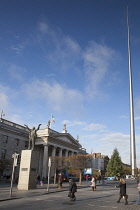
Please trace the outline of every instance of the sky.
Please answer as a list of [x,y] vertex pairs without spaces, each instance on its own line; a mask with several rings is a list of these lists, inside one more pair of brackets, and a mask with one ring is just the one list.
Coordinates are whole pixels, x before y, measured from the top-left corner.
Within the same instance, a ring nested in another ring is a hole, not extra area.
[[26,124],[30,127],[34,126],[36,127],[41,123],[40,129],[45,128],[51,118],[52,113],[56,121],[51,126],[52,129],[62,133],[63,124],[66,123],[67,132],[75,138],[79,135],[79,141],[82,146],[88,153],[95,152],[111,157],[114,149],[117,148],[123,162],[129,164],[130,162],[130,127],[129,94],[128,56],[127,49],[127,34],[126,11],[128,5],[129,17],[133,87],[135,127],[137,165],[140,169],[140,79],[140,26],[140,0],[119,0],[115,1],[109,0],[20,0],[0,0],[0,111],[5,113],[4,119],[23,125]]

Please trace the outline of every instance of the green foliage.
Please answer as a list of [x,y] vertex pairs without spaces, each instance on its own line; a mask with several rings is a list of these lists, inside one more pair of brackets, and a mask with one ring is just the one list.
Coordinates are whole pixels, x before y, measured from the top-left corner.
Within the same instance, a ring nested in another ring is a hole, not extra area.
[[121,176],[124,172],[123,164],[121,160],[121,156],[120,158],[119,153],[117,149],[115,148],[107,166],[107,169],[106,176]]

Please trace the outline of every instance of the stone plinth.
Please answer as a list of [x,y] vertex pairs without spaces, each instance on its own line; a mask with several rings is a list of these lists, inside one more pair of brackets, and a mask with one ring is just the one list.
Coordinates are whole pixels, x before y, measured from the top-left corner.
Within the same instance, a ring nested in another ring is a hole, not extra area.
[[38,151],[26,150],[22,150],[21,156],[20,169],[19,175],[18,188],[20,190],[25,190],[34,189],[36,188],[37,176],[38,163],[39,153]]

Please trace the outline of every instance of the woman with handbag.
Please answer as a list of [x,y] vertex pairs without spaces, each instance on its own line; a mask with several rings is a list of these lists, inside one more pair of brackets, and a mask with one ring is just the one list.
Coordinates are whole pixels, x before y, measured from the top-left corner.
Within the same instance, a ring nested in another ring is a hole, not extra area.
[[122,178],[120,178],[120,182],[118,186],[116,186],[114,187],[120,188],[120,195],[118,200],[117,203],[120,203],[121,198],[124,198],[125,200],[125,205],[129,204],[128,203],[127,198],[128,200],[128,195],[126,193],[126,183],[124,179]]
[[69,179],[69,192],[68,197],[72,198],[71,199],[71,201],[75,201],[76,199],[75,192],[77,192],[77,186],[74,180],[73,179]]
[[96,188],[96,179],[93,175],[92,178],[90,187],[91,186],[92,187],[92,191],[94,191]]

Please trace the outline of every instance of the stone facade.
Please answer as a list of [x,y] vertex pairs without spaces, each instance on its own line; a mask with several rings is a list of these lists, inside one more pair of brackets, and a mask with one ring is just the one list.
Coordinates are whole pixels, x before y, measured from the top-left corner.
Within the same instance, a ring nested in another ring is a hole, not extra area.
[[[34,149],[39,152],[38,167],[38,172],[40,176],[45,178],[47,177],[48,165],[48,161],[49,157],[60,156],[65,156],[66,157],[70,155],[83,154],[87,153],[85,149],[81,147],[81,145],[78,140],[78,139],[73,138],[69,133],[68,134],[66,128],[62,130],[62,133],[57,132],[51,129],[50,129],[48,125],[45,129],[41,129],[37,131],[37,138],[35,143],[35,147]],[[0,118],[0,159],[7,159],[12,161],[12,155],[15,151],[16,152],[20,155],[22,150],[26,150],[28,147],[28,138],[29,132],[25,127],[9,121],[4,119]],[[5,170],[6,175],[11,173],[11,167],[10,167]],[[18,173],[19,169],[17,166],[16,169],[15,173],[19,174]]]

